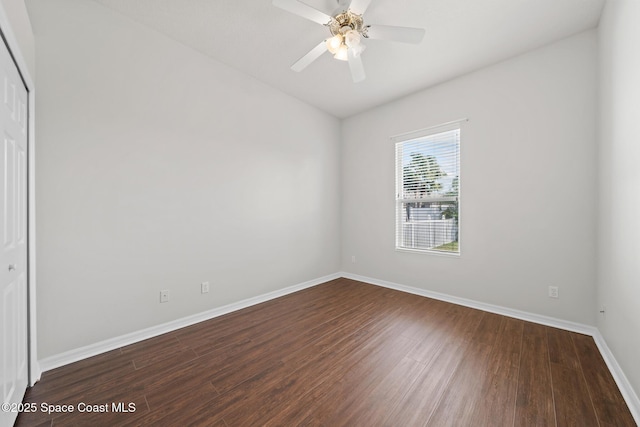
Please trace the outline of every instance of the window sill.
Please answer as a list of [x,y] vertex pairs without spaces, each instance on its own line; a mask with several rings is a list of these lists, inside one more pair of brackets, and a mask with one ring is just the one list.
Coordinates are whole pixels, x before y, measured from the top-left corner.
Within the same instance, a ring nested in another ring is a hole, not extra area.
[[412,253],[432,255],[447,257],[452,258],[460,258],[460,253],[431,250],[425,250],[417,249],[405,248],[395,247],[395,251],[399,252]]

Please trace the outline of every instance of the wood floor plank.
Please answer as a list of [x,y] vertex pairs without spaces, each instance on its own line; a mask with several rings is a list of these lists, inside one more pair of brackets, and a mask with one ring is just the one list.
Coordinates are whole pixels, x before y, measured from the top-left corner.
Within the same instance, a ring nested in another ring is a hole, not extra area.
[[167,359],[171,359],[183,361],[192,360],[198,356],[193,349],[183,344],[174,335],[166,334],[121,348],[122,356],[128,356],[133,362],[135,369],[141,369],[150,366]]
[[[325,383],[333,384],[361,360],[373,353],[389,339],[399,338],[394,321],[400,316],[396,309],[395,317],[379,306],[381,315],[375,320],[345,339],[338,337],[333,338],[341,341],[339,346],[328,347],[324,353],[303,357],[290,358],[285,366],[289,373],[284,373],[278,378],[273,379],[273,386],[278,392],[278,399],[267,389],[263,390],[264,399],[270,399],[270,404],[259,412],[248,414],[241,407],[237,407],[233,415],[225,415],[225,420],[232,424],[250,425],[259,418],[270,419],[277,416],[279,425],[299,425],[309,416],[309,410],[315,407],[315,403],[324,398],[328,392],[329,387],[324,387]],[[289,403],[294,399],[297,403],[294,407]],[[405,338],[401,338],[404,343],[408,342]]]
[[[60,404],[69,405],[76,405],[84,400],[86,396],[90,395],[104,383],[116,378],[124,378],[133,373],[135,369],[130,359],[122,354],[119,349],[98,356],[80,361],[52,371],[45,374],[35,387],[28,389],[23,401],[27,403],[34,403],[40,407],[43,403],[54,405]],[[59,417],[62,414],[56,413],[50,415],[39,411],[28,416],[29,423],[38,422]],[[132,391],[128,380],[125,386],[118,391],[124,395]]]
[[[320,341],[325,341],[316,348],[312,348],[307,351],[303,349],[296,353],[297,357],[289,357],[285,363],[281,362],[273,364],[266,370],[262,369],[235,387],[199,408],[197,412],[198,420],[220,417],[224,417],[230,425],[238,425],[245,415],[256,419],[280,404],[288,404],[307,392],[326,379],[326,373],[335,365],[356,354],[356,349],[365,344],[380,331],[383,325],[367,329],[359,328],[350,335],[329,336],[325,334]],[[299,375],[298,371],[306,366],[313,366],[314,374]],[[173,413],[160,420],[165,421],[178,422],[180,414]],[[360,318],[364,326],[370,322],[367,316]],[[248,413],[248,406],[254,409]]]
[[230,328],[215,328],[212,332],[204,331],[191,337],[189,340],[182,336],[181,341],[195,350],[200,356],[224,349],[239,342],[245,344],[250,343],[255,344],[268,340],[275,334],[284,334],[283,328],[300,327],[313,323],[319,319],[323,319],[337,313],[351,309],[366,297],[371,290],[365,290],[350,295],[341,290],[332,295],[326,295],[317,301],[308,301],[304,304],[297,303],[292,307],[283,307],[276,313],[265,313],[260,316],[260,321],[241,322],[244,326],[241,330]]
[[[379,354],[374,349],[367,350],[368,354],[354,366],[344,371],[339,383],[333,384],[324,392],[324,398],[316,399],[309,405],[313,412],[303,420],[295,420],[295,422],[305,424],[318,422],[325,425],[351,425],[365,422],[354,414],[359,413],[374,422],[375,418],[370,417],[376,413],[380,416],[388,414],[395,406],[397,400],[390,396],[386,399],[381,399],[393,384],[401,383],[410,386],[416,376],[397,378],[398,373],[409,370],[421,372],[426,366],[406,357],[418,343],[407,336],[418,337],[422,335],[416,330],[422,327],[421,315],[433,305],[427,299],[416,299],[412,301],[402,301],[394,321],[394,328],[388,340],[381,342],[378,350],[388,348]],[[368,413],[368,418],[363,410],[368,407],[376,410]],[[386,388],[380,389],[381,383],[386,383]],[[388,404],[386,411],[383,403]]]
[[153,410],[145,417],[141,420],[135,419],[124,420],[118,427],[147,426],[197,426],[224,425],[222,414],[217,411],[211,406],[211,402],[215,397],[209,399],[204,396],[193,397],[188,395],[168,406]]
[[177,425],[225,427],[265,425],[354,426],[492,425],[531,426],[556,425],[603,426],[634,425],[629,411],[592,338],[347,279],[338,279],[47,372],[25,395],[25,402],[60,404],[88,404],[134,403],[136,413],[97,412],[64,414],[20,413],[16,426],[170,426]]
[[418,338],[419,343],[410,355],[413,359],[428,365],[433,357],[439,354],[439,350],[449,339],[466,340],[470,339],[469,335],[470,331],[462,322],[466,322],[468,317],[473,316],[479,319],[483,313],[471,311],[469,309],[451,304],[446,304],[449,306],[444,308],[432,323],[425,327],[421,337]]
[[372,338],[346,358],[333,365],[332,368],[318,372],[326,379],[307,395],[300,398],[303,403],[300,407],[305,408],[305,412],[282,410],[278,415],[279,424],[295,425],[308,423],[310,418],[327,425],[337,425],[344,419],[344,415],[354,404],[354,398],[368,394],[408,353],[416,345],[415,341],[407,339],[399,333],[402,329],[403,322],[399,322],[403,317],[402,310],[397,310],[392,317],[388,314],[382,317],[380,325],[385,325],[375,333]]
[[91,426],[115,426],[133,422],[140,423],[150,412],[143,395],[138,396],[118,396],[117,400],[105,396],[103,400],[94,400],[90,398],[85,399],[75,405],[76,409],[75,413],[66,413],[54,418],[53,423],[54,426],[76,425]]
[[200,396],[205,395],[213,397],[219,394],[215,387],[208,381],[206,373],[201,371],[202,364],[195,361],[192,363],[184,364],[175,369],[167,370],[164,376],[157,378],[156,380],[145,385],[144,389],[149,405],[152,410],[156,410],[182,400],[184,395],[188,395],[192,398],[200,398]]
[[18,418],[15,424],[16,425],[27,427],[51,427],[53,423],[53,418],[48,418],[43,421],[36,421],[32,419],[30,415],[24,414],[19,414]]
[[552,390],[550,366],[548,357],[549,351],[547,342],[546,327],[541,325],[525,322],[523,330],[523,341],[519,371],[514,425],[545,427],[556,425],[555,414]]
[[274,312],[270,316],[266,313],[261,312],[254,316],[229,316],[229,319],[222,319],[210,322],[204,327],[190,327],[188,333],[182,331],[179,336],[179,341],[192,348],[200,355],[224,348],[239,341],[255,339],[263,331],[268,331],[273,328],[275,324],[292,321],[295,315],[303,316],[307,310],[311,310],[312,304],[307,305],[299,305],[289,310],[275,308]]
[[[348,369],[340,373],[340,377],[332,381],[325,381],[321,387],[325,387],[324,399],[314,402],[312,419],[316,420],[325,425],[339,426],[351,424],[347,421],[353,415],[362,402],[367,402],[369,397],[386,378],[406,359],[411,360],[406,357],[407,353],[415,346],[416,342],[400,335],[391,337],[383,342],[376,348],[369,349],[366,356]],[[359,424],[363,420],[357,420]]]
[[427,298],[423,298],[420,305],[414,310],[409,313],[412,317],[411,325],[401,334],[410,339],[420,342],[430,341],[430,337],[433,333],[438,331],[445,325],[450,322],[450,317],[457,312],[456,305]]
[[477,411],[473,414],[474,424],[487,426],[498,425],[514,426],[514,409],[516,400],[519,368],[521,354],[523,330],[523,321],[509,318],[503,318],[502,328],[492,349],[486,368],[486,373],[484,381],[480,387],[480,393],[477,397],[482,401],[481,405],[477,406]]
[[427,366],[408,357],[404,357],[396,366],[372,391],[369,395],[362,395],[355,399],[350,411],[343,413],[342,418],[343,424],[349,426],[359,425],[370,426],[380,424],[396,407],[419,377],[423,375]]
[[[467,310],[461,309],[448,333],[443,337],[440,345],[431,347],[435,348],[433,355],[429,354],[427,367],[416,380],[391,413],[387,414],[386,418],[381,423],[387,426],[410,426],[425,425],[436,408],[450,381],[457,369],[464,355],[472,337],[475,333],[485,314],[477,310]],[[413,351],[409,353],[409,357],[413,357],[417,353]]]
[[[198,364],[194,363],[187,368],[179,358],[163,359],[165,360],[127,374],[120,372],[120,375],[114,375],[94,377],[87,375],[93,380],[83,381],[69,385],[63,382],[54,390],[44,395],[38,395],[34,398],[29,397],[29,400],[39,403],[46,402],[53,404],[71,404],[76,405],[90,397],[100,400],[118,396],[125,397],[131,395],[137,396],[145,393],[146,389],[156,384],[168,381],[171,377],[172,371],[181,369],[188,374],[192,372],[197,372]],[[69,370],[82,373],[85,369],[75,369],[73,365],[68,365]]]
[[577,425],[586,427],[599,425],[590,396],[573,342],[571,333],[553,328],[547,328],[547,333],[553,393],[555,405],[556,418],[558,426]]
[[606,365],[598,350],[593,338],[584,335],[574,334],[572,336],[577,352],[581,366],[600,426],[615,426],[620,427],[636,425],[629,409],[619,398],[620,392],[610,372],[602,368]]
[[275,328],[273,332],[267,335],[270,338],[266,341],[260,341],[232,359],[223,367],[221,367],[211,379],[216,389],[223,392],[232,388],[260,370],[269,368],[271,364],[284,358],[300,349],[310,345],[322,335],[322,330],[326,329],[328,323],[342,316],[348,315],[352,312],[345,305],[343,313],[341,309],[327,313],[326,320],[319,317],[311,316],[303,322],[290,326],[284,325],[280,328]]
[[135,371],[135,367],[129,357],[122,354],[119,349],[103,354],[73,363],[72,366],[66,366],[44,373],[37,387],[32,388],[30,395],[33,398],[52,392],[63,387],[73,387],[86,388],[90,381],[95,382],[105,381],[106,379],[128,374]]
[[505,318],[488,312],[482,319],[474,336],[466,349],[465,353],[438,404],[428,421],[428,425],[438,426],[449,425],[487,425],[478,423],[485,422],[484,416],[478,417],[483,412],[484,406],[483,385],[488,381],[490,360],[493,348],[505,326]]

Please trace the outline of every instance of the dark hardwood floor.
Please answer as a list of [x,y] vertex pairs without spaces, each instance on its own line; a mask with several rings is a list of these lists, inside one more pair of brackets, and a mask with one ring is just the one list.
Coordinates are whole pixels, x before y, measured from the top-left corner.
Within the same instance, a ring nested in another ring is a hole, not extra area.
[[[36,403],[37,412],[20,414],[17,426],[132,426],[139,425],[172,426],[290,426],[307,425],[344,426],[632,426],[636,425],[592,338],[544,326],[345,279],[340,279],[47,372],[27,393],[24,403]],[[74,413],[42,413],[43,405],[72,405]],[[109,412],[79,412],[87,405],[105,405],[90,408]],[[115,412],[113,405],[132,409],[135,404],[135,412]]]

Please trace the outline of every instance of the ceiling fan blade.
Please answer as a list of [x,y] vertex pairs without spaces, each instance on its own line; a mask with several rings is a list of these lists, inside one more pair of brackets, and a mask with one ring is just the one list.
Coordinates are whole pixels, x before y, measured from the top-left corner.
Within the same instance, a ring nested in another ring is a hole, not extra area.
[[328,15],[309,6],[297,0],[273,0],[272,4],[277,7],[322,25],[324,25],[330,22],[332,18]]
[[349,6],[349,8],[352,12],[356,14],[361,15],[366,11],[372,0],[352,0]]
[[322,41],[310,51],[291,66],[292,71],[300,72],[317,59],[327,50],[326,41]]
[[361,57],[361,55],[355,55],[352,49],[349,49],[348,54],[348,62],[354,84],[363,81],[366,77]]
[[421,28],[402,27],[381,25],[370,25],[367,30],[367,38],[371,39],[386,40],[405,43],[418,44],[421,42],[425,34],[425,30]]

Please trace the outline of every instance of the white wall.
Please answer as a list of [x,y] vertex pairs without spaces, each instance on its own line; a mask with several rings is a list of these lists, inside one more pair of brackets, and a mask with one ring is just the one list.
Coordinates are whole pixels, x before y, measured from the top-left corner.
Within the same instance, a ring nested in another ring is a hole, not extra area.
[[605,316],[598,316],[598,327],[615,357],[637,394],[640,394],[640,289],[640,60],[640,3],[635,0],[607,1],[599,27],[600,113],[599,154],[600,179],[598,253],[598,304],[607,306]]
[[[16,41],[20,52],[19,56],[24,60],[24,65],[27,69],[32,79],[35,79],[35,48],[34,39],[27,11],[24,0],[0,0],[0,6],[4,12],[7,22]],[[18,54],[14,51],[14,55]]]
[[[39,356],[43,358],[339,271],[339,121],[332,117],[91,2],[76,0],[36,0],[28,2],[37,44],[38,98],[38,301]],[[159,304],[160,289],[170,289],[171,302]],[[200,281],[211,281],[211,293],[200,295]]]
[[[481,70],[345,120],[343,124],[342,170],[343,174],[342,225],[342,269],[351,273],[576,322],[595,325],[596,129],[596,32],[589,31]],[[460,119],[469,118],[462,132],[461,159],[461,252],[460,258],[394,251],[394,148],[390,136]],[[559,286],[560,298],[556,300],[547,298],[548,285]]]

